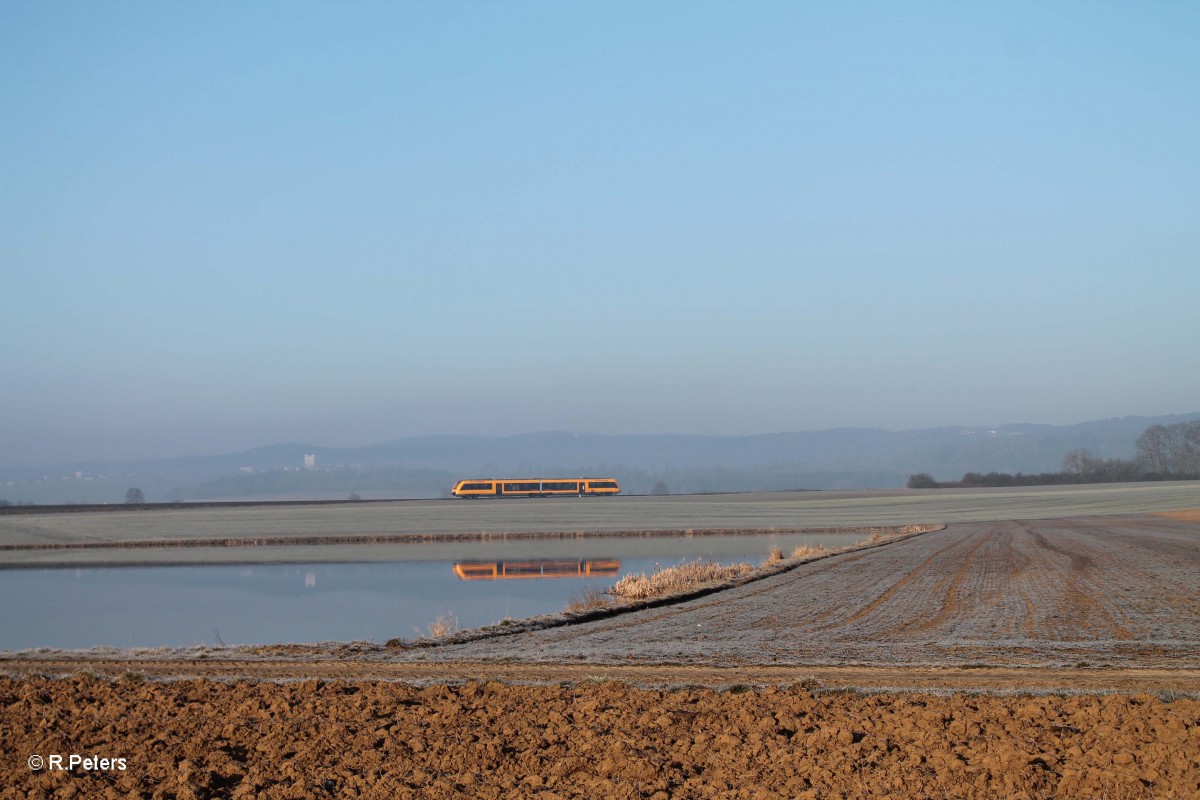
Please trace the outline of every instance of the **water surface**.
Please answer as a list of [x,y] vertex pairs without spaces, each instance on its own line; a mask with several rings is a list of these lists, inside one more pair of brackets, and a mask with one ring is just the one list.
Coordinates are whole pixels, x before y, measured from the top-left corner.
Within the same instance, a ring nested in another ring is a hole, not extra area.
[[[408,560],[318,563],[12,569],[0,572],[0,606],[7,610],[0,622],[0,649],[175,646],[336,641],[385,641],[393,637],[416,638],[439,616],[452,614],[461,627],[478,627],[503,620],[557,612],[588,589],[603,591],[625,573],[649,571],[687,559],[710,558],[720,563],[760,562],[773,546],[789,549],[814,541],[836,548],[858,537],[738,536],[670,539],[586,540],[553,542],[553,547],[539,548],[527,542],[506,545],[473,543],[461,546],[455,560],[420,560],[421,549],[407,548]],[[565,558],[588,564],[618,561],[620,567],[599,577],[571,577],[463,580],[455,570],[456,562],[522,562],[524,573],[540,554],[559,560],[558,573]]]

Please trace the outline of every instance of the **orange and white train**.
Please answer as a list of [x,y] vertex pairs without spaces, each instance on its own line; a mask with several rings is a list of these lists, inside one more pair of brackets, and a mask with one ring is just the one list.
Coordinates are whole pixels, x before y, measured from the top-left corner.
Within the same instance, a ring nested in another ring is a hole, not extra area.
[[541,478],[491,479],[470,479],[458,481],[451,490],[452,496],[461,498],[506,497],[594,496],[611,496],[620,493],[620,486],[614,478],[555,478],[549,479]]

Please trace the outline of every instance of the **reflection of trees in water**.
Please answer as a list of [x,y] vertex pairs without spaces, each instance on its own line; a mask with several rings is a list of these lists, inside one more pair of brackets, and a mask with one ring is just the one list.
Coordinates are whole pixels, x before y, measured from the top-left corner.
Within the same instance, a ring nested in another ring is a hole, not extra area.
[[573,578],[615,577],[619,572],[622,563],[615,559],[592,559],[588,560],[540,560],[483,562],[479,561],[456,562],[453,566],[454,573],[462,580]]

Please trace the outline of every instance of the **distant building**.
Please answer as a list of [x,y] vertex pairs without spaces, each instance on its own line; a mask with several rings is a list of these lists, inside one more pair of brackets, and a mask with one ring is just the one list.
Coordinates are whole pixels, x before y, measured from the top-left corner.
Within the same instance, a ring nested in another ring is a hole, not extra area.
[[315,454],[304,454],[304,467],[307,469],[314,469],[316,465],[316,458]]

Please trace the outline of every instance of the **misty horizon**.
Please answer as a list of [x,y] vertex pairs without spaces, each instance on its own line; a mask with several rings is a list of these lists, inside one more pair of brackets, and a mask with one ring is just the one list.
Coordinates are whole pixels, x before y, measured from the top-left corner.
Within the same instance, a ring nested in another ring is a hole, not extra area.
[[626,438],[723,439],[769,438],[779,436],[799,436],[852,431],[897,434],[952,430],[967,431],[983,435],[1003,429],[1031,427],[1038,428],[1066,428],[1116,421],[1149,419],[1156,420],[1188,420],[1200,417],[1200,412],[1159,414],[1124,414],[1095,419],[1075,420],[1064,423],[1029,421],[976,424],[948,424],[904,428],[846,425],[804,430],[759,431],[750,433],[654,432],[608,432],[561,429],[534,430],[503,434],[427,432],[408,435],[367,437],[359,441],[333,442],[301,437],[256,442],[209,450],[181,450],[154,452],[119,458],[106,458],[94,454],[51,461],[18,463],[10,460],[0,461],[0,468],[21,470],[63,467],[73,465],[134,463],[228,456],[281,447],[303,447],[321,450],[353,450],[421,440],[466,439],[503,440],[526,439],[547,436],[571,436],[616,439]]

